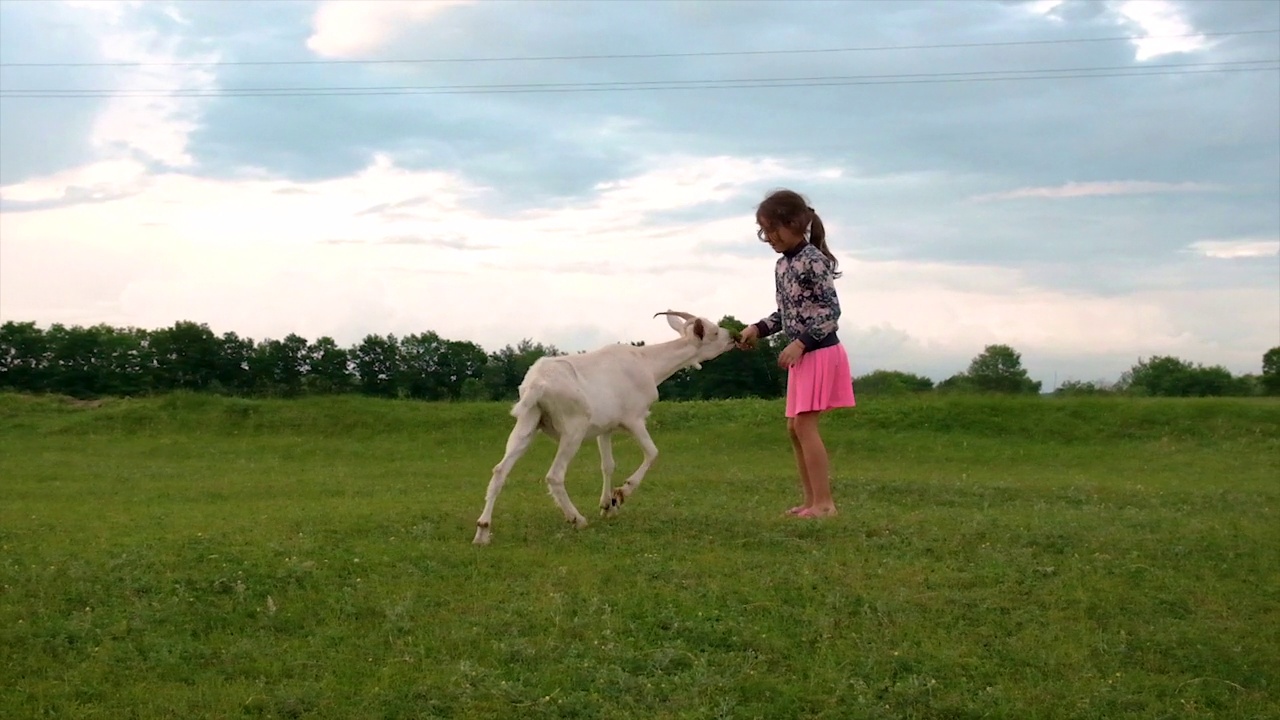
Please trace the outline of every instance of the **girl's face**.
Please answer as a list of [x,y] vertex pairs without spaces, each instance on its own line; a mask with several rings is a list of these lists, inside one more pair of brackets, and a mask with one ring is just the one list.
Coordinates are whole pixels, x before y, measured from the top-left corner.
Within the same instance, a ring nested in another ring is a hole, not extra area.
[[758,235],[777,253],[783,253],[799,245],[804,239],[803,234],[798,232],[791,228],[780,224],[773,224],[763,217],[757,216],[756,220],[759,227]]

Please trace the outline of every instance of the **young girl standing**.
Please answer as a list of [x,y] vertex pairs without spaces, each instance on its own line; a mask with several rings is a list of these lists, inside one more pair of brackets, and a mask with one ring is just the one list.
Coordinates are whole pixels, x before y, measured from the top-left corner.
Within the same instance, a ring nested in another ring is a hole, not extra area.
[[793,515],[807,518],[834,515],[836,510],[830,487],[828,455],[818,429],[819,415],[831,409],[856,405],[848,356],[837,335],[840,306],[833,280],[839,276],[838,264],[827,245],[823,223],[804,198],[796,192],[784,189],[771,193],[757,208],[758,237],[781,255],[775,264],[776,309],[771,315],[743,329],[739,343],[744,350],[757,340],[782,331],[791,341],[779,354],[778,363],[787,370],[786,418],[803,491],[803,503],[787,511]]

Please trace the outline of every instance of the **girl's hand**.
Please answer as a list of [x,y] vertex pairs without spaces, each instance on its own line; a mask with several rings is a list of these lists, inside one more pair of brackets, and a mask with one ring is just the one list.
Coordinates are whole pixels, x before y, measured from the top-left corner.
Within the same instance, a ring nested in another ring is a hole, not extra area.
[[798,363],[805,351],[803,343],[797,340],[787,345],[781,352],[778,357],[778,363],[780,367],[789,368]]
[[754,346],[758,337],[758,328],[753,324],[745,327],[738,338],[737,345],[740,350],[747,350]]

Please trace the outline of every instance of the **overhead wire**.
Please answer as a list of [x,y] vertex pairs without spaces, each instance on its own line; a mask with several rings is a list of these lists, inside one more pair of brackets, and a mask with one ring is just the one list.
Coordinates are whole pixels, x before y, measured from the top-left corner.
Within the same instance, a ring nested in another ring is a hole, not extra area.
[[95,61],[73,62],[0,62],[0,68],[69,67],[256,66],[289,65],[483,63],[502,62],[576,61],[581,60],[682,58],[801,54],[817,54],[995,47],[1114,42],[1201,37],[1206,38],[1280,33],[1280,28],[1266,29],[1151,35],[1137,35],[1007,41],[840,47],[836,48],[805,48],[757,50],[697,51],[657,53],[630,53],[527,56],[377,59],[328,59],[315,58],[291,60],[168,61]]
[[[1280,70],[1280,58],[1175,64],[1074,67],[884,74],[703,79],[623,80],[588,82],[544,82],[459,85],[397,85],[156,88],[0,88],[0,99],[287,97],[562,93],[579,93],[855,86],[1057,80],[1216,73],[1266,72]],[[1280,33],[1280,28],[1151,36],[1124,36],[968,43],[946,43],[832,48],[716,51],[662,53],[396,59],[331,59],[240,61],[98,62],[3,62],[1,68],[68,67],[287,65],[501,62],[552,60],[585,60],[767,55],[937,49],[1104,42],[1195,37],[1216,37]]]
[[655,90],[704,90],[872,85],[895,85],[1071,79],[1275,71],[1280,70],[1280,59],[1168,64],[1143,66],[1107,66],[1010,70],[962,71],[953,72],[723,79],[486,84],[480,85],[263,87],[164,89],[46,89],[0,90],[0,98],[159,98],[284,97],[562,93],[609,92]]

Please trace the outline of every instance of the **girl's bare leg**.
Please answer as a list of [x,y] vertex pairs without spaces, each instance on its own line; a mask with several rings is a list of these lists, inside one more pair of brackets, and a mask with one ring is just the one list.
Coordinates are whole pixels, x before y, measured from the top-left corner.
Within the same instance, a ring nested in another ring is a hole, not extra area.
[[791,423],[793,444],[797,449],[797,458],[804,466],[802,473],[806,486],[807,507],[813,515],[831,515],[836,513],[836,507],[831,493],[829,471],[829,458],[824,444],[818,430],[819,412],[805,412],[793,419]]
[[793,513],[803,509],[811,508],[814,504],[814,492],[810,477],[810,471],[804,446],[797,433],[797,418],[788,418],[788,432],[794,451],[803,499],[802,504],[792,509]]

